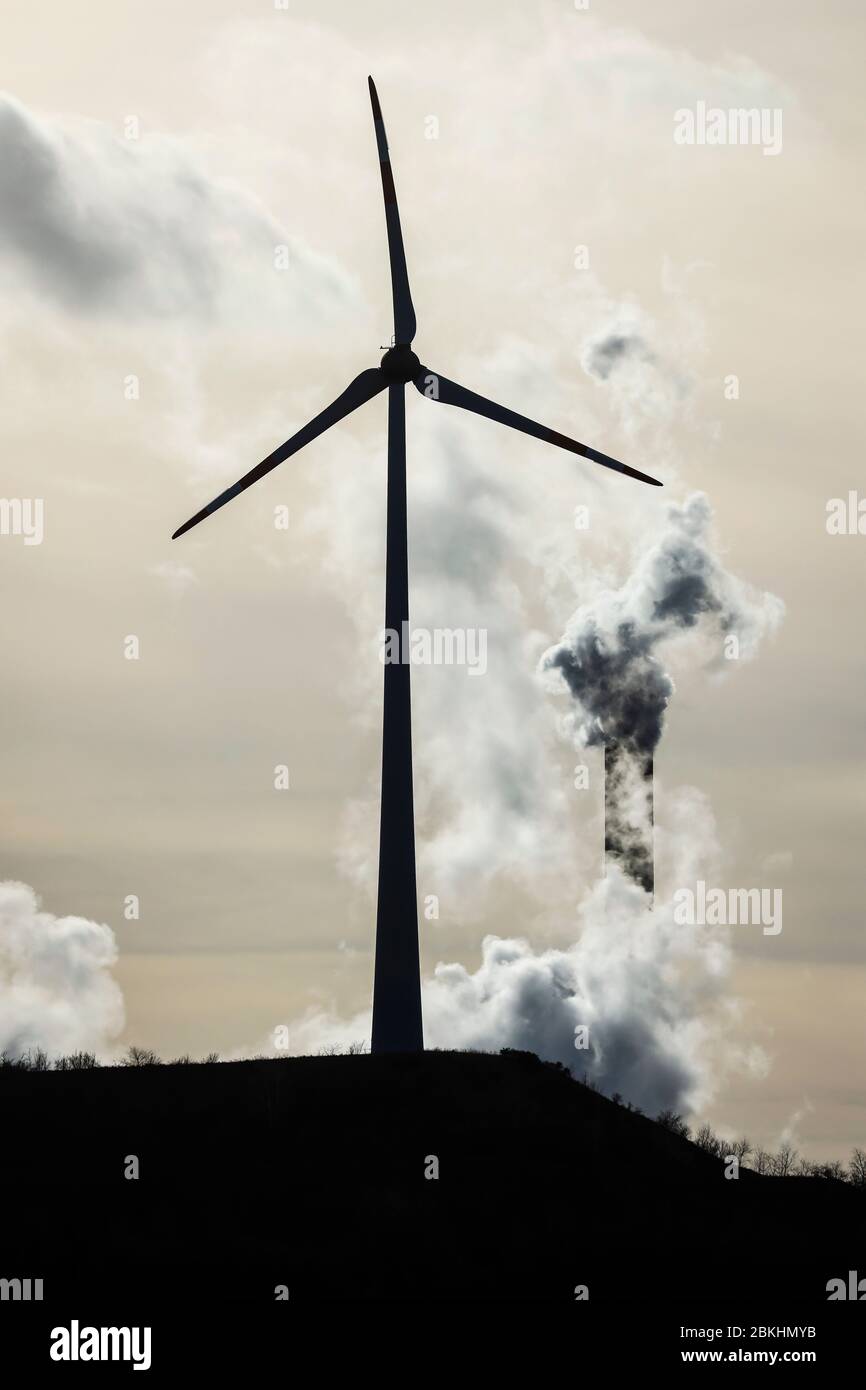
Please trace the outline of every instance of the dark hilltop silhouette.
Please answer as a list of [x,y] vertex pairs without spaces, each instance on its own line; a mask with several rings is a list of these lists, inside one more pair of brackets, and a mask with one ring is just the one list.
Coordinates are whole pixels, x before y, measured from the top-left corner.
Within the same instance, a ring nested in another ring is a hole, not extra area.
[[[746,1296],[812,1303],[827,1301],[827,1281],[863,1267],[866,1191],[831,1175],[766,1177],[742,1167],[736,1180],[724,1178],[724,1161],[679,1134],[675,1116],[660,1124],[576,1081],[565,1069],[527,1054],[429,1053],[400,1055],[327,1056],[219,1063],[121,1066],[63,1071],[0,1067],[0,1103],[7,1137],[0,1162],[4,1196],[1,1275],[43,1279],[45,1303],[71,1312],[122,1291],[131,1307],[153,1301],[225,1298],[267,1305],[284,1287],[292,1301],[387,1299],[575,1300],[575,1289],[586,1285],[590,1302],[710,1300],[743,1304]],[[132,1155],[138,1160],[138,1178],[126,1177]]]

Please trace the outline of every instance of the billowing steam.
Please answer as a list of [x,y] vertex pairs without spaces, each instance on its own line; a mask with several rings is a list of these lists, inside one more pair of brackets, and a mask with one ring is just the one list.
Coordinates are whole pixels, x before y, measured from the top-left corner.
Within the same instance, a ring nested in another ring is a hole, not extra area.
[[576,611],[563,638],[542,657],[541,669],[560,673],[576,705],[569,722],[580,746],[605,746],[605,850],[648,894],[653,894],[653,755],[661,736],[666,709],[675,686],[662,661],[663,649],[673,638],[701,627],[704,638],[714,644],[714,665],[719,666],[726,656],[752,656],[763,633],[777,626],[783,609],[779,599],[756,592],[729,574],[711,549],[709,534],[712,512],[705,494],[694,494],[681,506],[671,506],[662,536],[643,555],[631,576],[619,590],[605,592]]
[[118,954],[112,929],[77,916],[59,917],[41,910],[34,890],[24,883],[9,881],[0,883],[0,1050],[15,1058],[40,1047],[51,1057],[78,1051],[91,1051],[100,1056],[109,1051],[124,1025],[123,995],[111,972]]
[[661,737],[665,711],[675,687],[661,660],[661,649],[673,638],[702,624],[717,636],[714,665],[720,667],[725,658],[723,638],[734,638],[738,657],[752,657],[763,635],[776,627],[784,610],[780,600],[766,593],[758,593],[728,573],[711,549],[709,534],[712,512],[705,494],[696,493],[681,506],[671,505],[664,534],[643,555],[631,576],[619,590],[605,592],[575,612],[562,639],[542,657],[542,670],[560,672],[575,702],[574,731],[579,745],[604,745],[614,740],[629,745],[637,754],[652,755]]
[[[579,745],[617,749],[610,782],[611,804],[621,817],[620,846],[632,845],[634,863],[624,853],[582,899],[578,940],[571,946],[537,950],[526,940],[486,936],[478,969],[442,962],[422,988],[427,1046],[488,1049],[524,1048],[564,1064],[610,1093],[617,1091],[651,1113],[667,1107],[686,1110],[706,1104],[730,1068],[758,1070],[764,1064],[760,1051],[736,1045],[737,1003],[729,995],[731,950],[728,928],[676,924],[671,904],[657,899],[650,908],[637,863],[645,869],[646,839],[630,832],[648,812],[644,778],[659,740],[674,684],[664,662],[676,641],[689,640],[688,656],[717,671],[729,667],[723,644],[732,638],[739,656],[748,659],[781,618],[782,604],[770,595],[757,593],[726,572],[710,543],[711,508],[701,493],[670,509],[661,532],[646,548],[626,582],[577,610],[562,639],[542,658],[542,668],[574,697],[567,730]],[[713,876],[718,852],[711,810],[699,792],[687,789],[666,797],[664,821],[656,828],[657,856],[667,881],[683,883]],[[291,1048],[302,1050],[369,1037],[369,1015],[360,1013],[349,1023],[313,1010],[292,1029]],[[462,746],[453,722],[449,726],[456,756]]]
[[[531,1050],[547,1059],[559,1061],[609,1094],[618,1092],[652,1114],[666,1108],[689,1110],[706,1104],[730,1068],[759,1071],[765,1063],[759,1049],[738,1050],[729,1037],[736,1011],[728,995],[731,949],[728,928],[700,926],[686,929],[675,923],[671,903],[647,911],[642,888],[615,867],[591,889],[580,906],[580,938],[570,947],[534,951],[527,941],[485,937],[480,967],[472,973],[459,964],[440,964],[423,992],[425,1031],[431,1045],[496,1050],[507,1047]],[[692,789],[675,796],[668,808],[663,850],[671,874],[685,882],[717,855],[713,818],[704,796]]]

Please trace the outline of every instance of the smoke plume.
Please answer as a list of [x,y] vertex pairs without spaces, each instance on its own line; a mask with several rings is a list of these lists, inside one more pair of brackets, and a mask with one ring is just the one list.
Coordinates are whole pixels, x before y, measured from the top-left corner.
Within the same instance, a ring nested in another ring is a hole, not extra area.
[[707,496],[696,492],[682,506],[671,505],[663,535],[645,551],[631,576],[619,590],[605,591],[575,612],[561,640],[542,657],[542,671],[559,671],[575,702],[574,733],[581,746],[603,745],[614,740],[628,745],[637,754],[652,755],[658,745],[674,683],[661,661],[661,649],[674,638],[701,625],[718,639],[711,665],[721,670],[723,637],[735,637],[738,656],[752,657],[763,635],[777,626],[783,611],[782,602],[770,594],[758,593],[728,573],[712,550],[709,535],[712,513]]
[[[474,971],[458,963],[440,963],[423,988],[425,1035],[429,1046],[491,1050],[520,1047],[561,1062],[609,1092],[618,1091],[652,1113],[663,1108],[687,1110],[706,1104],[730,1068],[758,1070],[764,1065],[760,1050],[738,1047],[731,1035],[739,1010],[729,991],[731,952],[728,928],[676,924],[671,903],[658,900],[648,909],[646,893],[646,780],[675,684],[663,661],[676,640],[689,639],[689,657],[718,672],[726,666],[722,639],[736,637],[740,657],[753,656],[763,635],[778,624],[783,605],[771,595],[756,592],[728,573],[711,546],[711,509],[705,496],[697,494],[670,508],[659,537],[642,552],[631,575],[620,588],[606,590],[576,612],[560,642],[548,650],[540,663],[574,698],[567,728],[578,745],[610,749],[610,807],[619,820],[605,830],[616,837],[620,854],[581,901],[579,938],[570,946],[535,950],[527,940],[486,936],[480,964]],[[718,856],[714,822],[707,800],[691,788],[666,797],[664,822],[657,829],[659,865],[671,883],[713,877]],[[357,1015],[349,1026],[329,1014],[312,1012],[302,1020],[292,1046],[307,1048],[369,1035],[366,1015]]]
[[732,639],[732,655],[753,656],[762,635],[777,626],[783,609],[778,598],[756,592],[730,574],[712,550],[710,537],[711,509],[706,495],[698,493],[670,509],[662,536],[646,550],[629,579],[616,591],[607,590],[575,612],[562,639],[542,657],[541,671],[559,673],[575,703],[568,721],[578,746],[605,746],[605,833],[607,850],[646,891],[652,893],[652,759],[663,730],[666,709],[674,690],[674,681],[662,661],[663,650],[677,637],[700,628],[712,654],[709,665],[721,670],[724,638]]
[[654,849],[653,845],[654,811],[653,756],[636,756],[625,743],[610,740],[604,748],[604,845],[606,862],[615,861],[651,898],[654,891]]

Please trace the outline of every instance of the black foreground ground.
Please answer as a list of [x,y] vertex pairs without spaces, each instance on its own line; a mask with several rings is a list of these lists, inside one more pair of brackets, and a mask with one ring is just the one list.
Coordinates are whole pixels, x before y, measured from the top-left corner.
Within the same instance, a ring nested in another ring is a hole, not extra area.
[[[72,1297],[154,1299],[227,1298],[262,1303],[286,1285],[291,1300],[434,1299],[575,1299],[575,1287],[586,1284],[592,1303],[617,1300],[741,1302],[744,1296],[810,1303],[827,1300],[826,1281],[858,1268],[866,1275],[866,1197],[844,1183],[818,1178],[723,1177],[722,1164],[652,1121],[619,1106],[528,1054],[427,1053],[419,1056],[343,1056],[41,1073],[0,1068],[1,1172],[5,1200],[0,1245],[0,1277],[43,1278],[45,1303],[68,1309]],[[129,1155],[139,1159],[139,1180],[123,1177]],[[439,1178],[425,1178],[430,1156],[438,1158]]]

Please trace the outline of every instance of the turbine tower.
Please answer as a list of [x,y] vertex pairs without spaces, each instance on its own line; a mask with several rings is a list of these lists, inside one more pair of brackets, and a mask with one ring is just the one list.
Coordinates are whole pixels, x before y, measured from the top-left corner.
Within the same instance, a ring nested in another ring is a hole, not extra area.
[[[394,314],[393,344],[377,367],[361,372],[335,401],[243,477],[198,512],[174,533],[172,540],[184,534],[366,402],[388,389],[388,439],[385,628],[401,635],[409,631],[406,478],[405,387],[410,381],[427,399],[456,406],[498,422],[648,484],[661,485],[655,479],[487,399],[424,367],[412,349],[416,326],[388,145],[373,77],[368,78],[384,198]],[[415,859],[411,725],[410,664],[385,663],[378,898],[371,1051],[375,1053],[423,1051]]]

